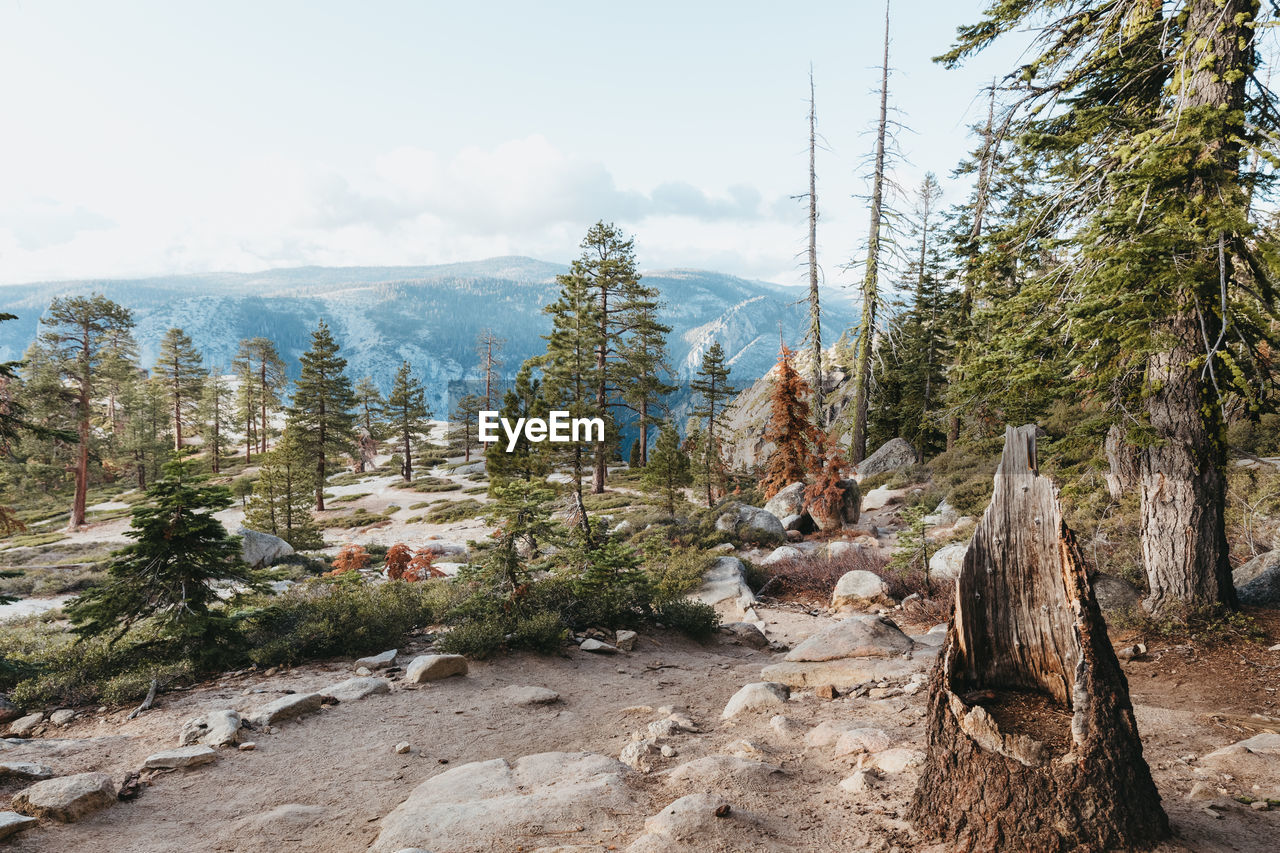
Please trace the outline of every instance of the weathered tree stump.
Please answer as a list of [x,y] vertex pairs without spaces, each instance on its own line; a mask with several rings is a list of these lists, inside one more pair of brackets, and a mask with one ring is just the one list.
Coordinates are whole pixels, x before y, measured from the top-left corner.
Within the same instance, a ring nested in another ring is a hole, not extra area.
[[927,758],[910,811],[910,819],[926,834],[943,839],[955,850],[1052,853],[1138,849],[1169,835],[1169,825],[1143,754],[1125,679],[1111,646],[1074,537],[1064,523],[1053,482],[1038,474],[1034,426],[1009,427],[992,500],[975,532],[957,583],[954,617],[929,685]]

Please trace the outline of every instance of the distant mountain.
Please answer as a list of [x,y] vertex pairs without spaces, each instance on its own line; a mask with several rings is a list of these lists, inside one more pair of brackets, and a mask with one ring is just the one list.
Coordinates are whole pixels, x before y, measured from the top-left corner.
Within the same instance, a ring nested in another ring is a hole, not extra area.
[[[543,351],[550,321],[541,309],[556,297],[555,277],[568,267],[522,257],[504,257],[475,262],[423,267],[304,267],[245,274],[218,273],[134,279],[62,281],[0,287],[0,310],[19,317],[0,325],[0,360],[18,359],[37,334],[38,320],[54,296],[99,292],[133,310],[143,364],[151,365],[164,332],[175,325],[184,329],[203,352],[207,365],[228,366],[242,338],[262,336],[274,339],[293,375],[319,319],[327,320],[341,346],[353,380],[368,374],[385,390],[401,361],[407,359],[428,387],[436,414],[445,414],[449,381],[475,377],[477,359],[473,348],[478,331],[488,326],[507,339],[503,356],[508,376],[527,358]],[[718,339],[729,355],[735,384],[744,387],[767,371],[775,362],[780,332],[793,347],[801,341],[808,323],[800,291],[707,271],[671,270],[644,273],[645,281],[661,289],[665,305],[661,316],[673,329],[669,342],[672,365],[683,380],[695,373],[705,348]],[[840,295],[832,294],[824,306],[824,338],[830,341],[855,322],[856,313]]]

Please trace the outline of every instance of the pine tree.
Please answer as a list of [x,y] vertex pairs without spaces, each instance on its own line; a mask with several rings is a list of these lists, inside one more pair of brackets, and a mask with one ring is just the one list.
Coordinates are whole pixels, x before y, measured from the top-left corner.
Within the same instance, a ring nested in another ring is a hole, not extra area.
[[515,598],[529,576],[528,559],[521,555],[537,555],[543,545],[558,543],[561,539],[558,525],[552,521],[548,505],[554,496],[552,491],[531,481],[513,480],[504,485],[494,488],[494,501],[489,505],[488,520],[499,526],[495,537],[496,543],[487,562],[487,569],[499,582],[498,593],[508,598]]
[[483,384],[483,410],[493,410],[498,401],[499,387],[503,362],[499,357],[506,340],[496,335],[489,327],[481,330],[476,341],[476,352],[480,359],[480,371]]
[[356,384],[353,392],[356,400],[358,422],[368,436],[376,440],[380,439],[381,425],[385,402],[379,389],[370,376],[364,376]]
[[170,411],[174,428],[174,451],[181,451],[183,442],[183,424],[192,420],[199,402],[206,374],[202,357],[192,341],[181,328],[170,328],[162,339],[155,367],[156,374],[163,379],[168,395]]
[[312,346],[301,358],[301,368],[288,415],[288,426],[296,431],[295,438],[302,453],[313,462],[315,474],[315,510],[324,511],[324,490],[329,455],[352,454],[355,437],[355,416],[353,410],[356,404],[350,381],[345,373],[346,359],[339,357],[339,348],[325,322],[321,321],[312,336]]
[[674,518],[677,504],[683,488],[694,483],[688,455],[681,448],[679,435],[674,425],[669,422],[662,423],[654,450],[644,468],[643,481],[646,489],[661,495],[669,515]]
[[227,431],[234,415],[232,390],[225,376],[218,370],[214,370],[204,382],[199,406],[198,419],[207,450],[209,454],[212,474],[219,474],[221,470],[221,458],[232,446]]
[[[514,448],[508,453],[505,441],[490,444],[485,451],[486,468],[490,481],[490,491],[512,479],[530,480],[546,475],[548,468],[548,456],[543,445],[534,444],[522,432],[517,438]],[[505,394],[500,416],[514,424],[521,418],[547,418],[549,409],[541,394],[541,381],[533,376],[539,360],[530,358],[521,366],[510,389]]]
[[133,320],[130,311],[103,296],[97,294],[87,297],[56,297],[42,319],[43,330],[41,339],[62,378],[74,388],[75,398],[73,405],[77,429],[77,447],[74,465],[75,488],[68,529],[77,529],[84,523],[89,472],[89,458],[93,438],[91,430],[98,387],[104,362],[111,349],[110,343],[121,332],[132,328]]
[[270,420],[272,415],[280,411],[283,403],[283,395],[288,382],[285,363],[281,358],[273,341],[263,336],[241,340],[233,367],[240,380],[240,402],[241,418],[246,424],[246,463],[250,460],[253,436],[260,453],[265,453],[270,435]]
[[808,399],[810,388],[793,366],[794,353],[783,344],[776,369],[777,377],[773,384],[770,419],[765,431],[765,440],[775,446],[766,461],[761,486],[767,499],[792,483],[805,481],[820,464],[815,448],[819,442],[818,431],[812,424]]
[[431,413],[425,401],[425,393],[422,385],[411,373],[409,363],[404,361],[396,374],[384,410],[388,425],[400,441],[403,455],[402,477],[407,482],[413,479],[412,450],[412,440],[416,434],[428,432],[430,426],[428,419]]
[[280,441],[262,459],[262,467],[254,486],[246,511],[245,523],[249,528],[281,537],[298,551],[322,547],[323,543],[311,512],[315,486],[314,466],[291,429],[287,428]]
[[167,635],[181,639],[192,653],[210,641],[211,628],[218,624],[214,612],[220,600],[214,585],[227,582],[254,583],[253,573],[243,562],[239,540],[229,534],[213,514],[232,505],[232,497],[226,487],[202,485],[190,461],[166,463],[163,477],[147,490],[148,502],[133,509],[131,529],[124,534],[135,541],[115,554],[108,567],[108,581],[83,593],[66,608],[77,633],[88,636],[113,633],[113,643],[143,620],[153,620]]
[[1022,222],[1024,232],[1050,230],[1062,247],[1062,266],[1025,282],[1004,313],[1030,316],[1008,344],[1066,334],[1063,359],[1080,392],[1108,401],[1115,421],[1126,425],[1140,462],[1142,544],[1150,593],[1145,604],[1155,614],[1175,616],[1189,607],[1236,605],[1223,521],[1225,480],[1224,403],[1252,404],[1274,343],[1261,312],[1272,304],[1268,266],[1257,246],[1250,204],[1252,188],[1265,177],[1248,161],[1246,147],[1266,146],[1276,100],[1256,78],[1259,4],[1253,0],[1186,0],[1171,4],[1132,3],[1118,9],[1099,0],[1066,11],[1045,1],[991,7],[983,21],[961,29],[958,45],[943,58],[952,65],[1030,20],[1043,27],[1038,56],[1023,67],[1009,135],[1049,203]]
[[464,461],[470,461],[472,450],[478,447],[478,415],[484,404],[483,398],[475,394],[466,394],[459,399],[450,417],[450,431],[455,442],[461,445]]
[[632,290],[626,304],[627,308],[623,321],[628,334],[620,352],[621,361],[619,368],[623,402],[635,415],[640,432],[639,445],[639,466],[645,465],[648,457],[650,427],[661,422],[655,414],[663,398],[676,389],[661,377],[673,375],[667,359],[667,336],[672,328],[656,319],[660,305],[655,290],[635,286]]
[[723,494],[727,487],[727,474],[723,457],[722,444],[723,421],[725,408],[738,391],[728,383],[730,371],[725,363],[725,354],[719,342],[714,340],[704,354],[698,373],[689,386],[698,399],[693,409],[693,416],[706,420],[702,445],[698,448],[702,478],[705,485],[708,507],[713,504],[717,493]]

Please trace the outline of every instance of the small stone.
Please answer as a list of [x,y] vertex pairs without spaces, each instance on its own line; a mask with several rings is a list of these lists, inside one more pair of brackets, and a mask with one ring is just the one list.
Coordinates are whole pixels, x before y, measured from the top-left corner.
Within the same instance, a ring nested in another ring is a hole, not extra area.
[[1270,805],[1266,800],[1256,800],[1250,804],[1250,809],[1257,811],[1269,811]]
[[625,652],[629,652],[633,650],[638,637],[637,632],[628,630],[620,630],[616,632],[616,640],[615,644],[618,649]]
[[75,711],[70,709],[59,709],[51,713],[49,719],[52,724],[62,727],[71,723],[77,716]]
[[869,792],[875,786],[876,778],[872,772],[868,770],[858,770],[850,776],[846,778],[839,783],[841,788],[847,792],[857,794]]
[[255,710],[247,718],[254,727],[265,728],[278,722],[318,711],[324,703],[319,693],[309,694],[289,694]]
[[775,732],[783,737],[788,739],[800,737],[806,732],[806,726],[798,721],[784,715],[778,714],[770,718],[770,726]]
[[39,764],[24,762],[5,762],[0,764],[0,777],[10,777],[35,780],[47,779],[53,776],[54,772],[51,768]]
[[660,747],[661,755],[666,758],[672,758],[678,755],[678,751],[672,746],[668,744],[664,744]]
[[762,710],[785,705],[789,697],[790,690],[786,685],[775,682],[759,682],[745,685],[727,703],[721,715],[721,719],[728,719],[744,712]]
[[357,676],[366,677],[372,675],[372,671],[368,667],[360,666],[355,671]]
[[386,678],[363,676],[357,676],[322,689],[319,693],[322,698],[334,699],[340,702],[354,702],[373,695],[388,694],[391,690],[391,682]]
[[196,767],[216,761],[218,756],[214,748],[200,745],[177,748],[150,755],[144,760],[143,769],[170,769]]
[[[361,658],[355,661],[354,666],[358,668],[365,668],[371,670],[379,670],[388,668],[394,665],[398,653],[398,649],[392,649],[376,655]],[[369,673],[360,673],[356,673],[363,675]]]
[[819,699],[828,700],[833,700],[837,698],[839,694],[833,685],[828,684],[818,686],[815,690],[815,694]]
[[466,658],[460,655],[439,654],[418,656],[406,667],[405,681],[412,684],[418,684],[438,680],[457,675],[466,675],[468,671],[468,664]]
[[398,742],[394,747],[394,752],[397,754],[406,754],[410,752],[411,748],[410,744],[406,741]]
[[30,828],[39,822],[36,818],[27,816],[11,811],[0,812],[0,839],[5,839]]
[[1186,801],[1213,800],[1219,796],[1215,785],[1205,781],[1197,781],[1192,787],[1186,796]]
[[619,761],[637,771],[647,773],[653,770],[653,756],[661,754],[661,749],[651,738],[630,742],[624,747],[619,756]]
[[1280,644],[1276,644],[1270,647],[1269,646],[1269,651],[1276,652],[1280,652]]
[[242,721],[240,714],[233,710],[228,709],[210,712],[201,717],[191,719],[184,724],[179,734],[179,746],[186,746],[198,743],[213,747],[234,745],[238,739]]
[[256,748],[256,743],[251,741],[239,744],[238,750],[243,751],[254,751]]
[[34,731],[44,720],[44,716],[42,712],[36,712],[17,719],[10,724],[9,731],[12,736],[23,738],[30,737]]
[[614,646],[592,638],[588,638],[582,642],[579,648],[583,651],[598,654],[607,654],[609,655],[618,653],[618,648]]
[[520,706],[532,706],[553,704],[560,700],[560,694],[547,688],[539,686],[529,686],[511,685],[498,692],[498,698],[505,703]]
[[729,803],[723,803],[716,807],[713,813],[716,818],[724,818],[730,815],[732,808]]

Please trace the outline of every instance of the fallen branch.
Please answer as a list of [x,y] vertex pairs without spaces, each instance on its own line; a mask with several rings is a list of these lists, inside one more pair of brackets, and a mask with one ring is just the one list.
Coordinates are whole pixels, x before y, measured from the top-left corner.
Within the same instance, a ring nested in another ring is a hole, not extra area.
[[149,689],[147,694],[141,705],[128,715],[127,720],[131,720],[137,717],[142,713],[152,708],[158,688],[158,680],[154,677],[151,681]]

